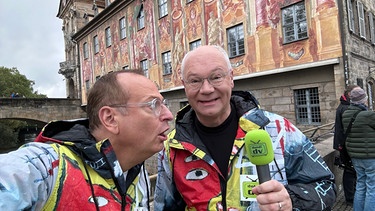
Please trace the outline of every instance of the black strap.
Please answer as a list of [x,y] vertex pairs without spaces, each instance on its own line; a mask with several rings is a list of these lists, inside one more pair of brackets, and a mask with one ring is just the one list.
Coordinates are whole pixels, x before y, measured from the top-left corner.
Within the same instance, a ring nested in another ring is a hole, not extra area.
[[352,127],[352,125],[356,117],[362,110],[357,111],[354,115],[353,115],[349,124],[345,133],[345,139],[350,132]]

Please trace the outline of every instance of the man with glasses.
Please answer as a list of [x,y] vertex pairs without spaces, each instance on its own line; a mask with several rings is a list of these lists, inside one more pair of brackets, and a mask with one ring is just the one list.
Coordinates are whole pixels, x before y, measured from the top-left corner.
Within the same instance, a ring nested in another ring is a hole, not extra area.
[[[181,77],[189,104],[178,112],[175,121],[175,129],[169,134],[169,138],[165,143],[165,149],[159,153],[158,162],[158,174],[154,202],[155,211],[168,210],[274,210],[330,210],[336,198],[334,176],[307,137],[300,132],[290,121],[276,114],[260,109],[258,102],[250,92],[242,91],[233,91],[234,84],[232,68],[227,53],[219,46],[201,46],[185,55],[181,65]],[[273,161],[269,165],[271,179],[259,185],[259,179],[254,164],[250,163],[244,139],[246,132],[260,129],[267,131],[271,138],[274,155]]]
[[145,160],[161,150],[164,142],[167,138],[166,134],[169,129],[168,122],[172,120],[173,116],[154,82],[133,71],[126,70],[113,72],[103,76],[94,84],[89,93],[86,110],[88,119],[83,119],[67,121],[53,121],[46,125],[33,143],[28,143],[17,150],[0,156],[0,210],[150,210],[150,184],[147,172],[143,164]]

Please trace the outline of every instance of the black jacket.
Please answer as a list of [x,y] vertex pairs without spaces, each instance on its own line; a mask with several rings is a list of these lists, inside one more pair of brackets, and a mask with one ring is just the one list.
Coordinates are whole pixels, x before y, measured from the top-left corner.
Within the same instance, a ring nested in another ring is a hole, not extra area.
[[343,150],[345,150],[345,129],[343,128],[342,121],[342,115],[347,108],[349,107],[350,103],[348,96],[342,95],[340,98],[340,104],[337,108],[336,110],[335,127],[334,137],[333,144],[333,148],[340,151]]

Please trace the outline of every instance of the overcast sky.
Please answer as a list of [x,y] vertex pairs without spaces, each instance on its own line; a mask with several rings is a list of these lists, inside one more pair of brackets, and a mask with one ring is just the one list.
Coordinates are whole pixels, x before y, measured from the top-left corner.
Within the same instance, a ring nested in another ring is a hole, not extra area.
[[65,85],[64,75],[58,74],[59,68],[59,63],[65,61],[63,32],[62,31],[62,20],[56,17],[59,5],[59,0],[5,0],[0,2],[0,65],[9,68],[15,67],[30,80],[35,81],[34,90],[39,92],[37,93],[45,94],[50,98],[66,98]]

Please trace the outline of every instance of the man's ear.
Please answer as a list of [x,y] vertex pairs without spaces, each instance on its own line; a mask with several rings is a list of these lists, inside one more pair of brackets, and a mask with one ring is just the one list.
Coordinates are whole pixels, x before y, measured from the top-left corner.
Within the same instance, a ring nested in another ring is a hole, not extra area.
[[117,133],[118,131],[118,124],[116,116],[118,114],[113,110],[115,109],[107,106],[103,106],[98,112],[99,118],[102,124],[102,126],[112,133]]

